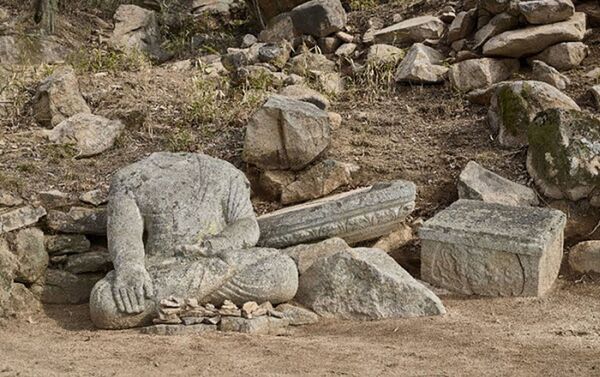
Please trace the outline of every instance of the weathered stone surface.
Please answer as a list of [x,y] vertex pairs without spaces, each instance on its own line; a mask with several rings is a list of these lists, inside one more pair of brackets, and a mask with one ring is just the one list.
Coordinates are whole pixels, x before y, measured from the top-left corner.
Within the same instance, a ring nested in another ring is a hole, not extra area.
[[182,325],[174,324],[176,325],[162,324],[157,325],[149,326],[141,328],[140,331],[143,334],[155,335],[164,336],[186,336],[201,335],[205,334],[209,332],[214,332],[218,329],[216,325],[206,324]]
[[303,52],[290,59],[289,64],[289,69],[290,73],[294,73],[303,76],[307,76],[311,71],[330,72],[336,72],[336,64],[323,55],[310,52]]
[[410,49],[405,57],[399,65],[395,74],[395,80],[398,82],[405,82],[419,84],[421,83],[430,84],[443,82],[446,73],[449,69],[441,64],[443,57],[439,52],[432,48],[420,43],[415,43]]
[[80,93],[78,82],[72,67],[64,67],[57,70],[51,75],[41,82],[32,101],[32,108],[35,119],[41,126],[49,128],[54,127],[66,119],[78,113],[91,113],[90,109]]
[[298,272],[293,260],[277,250],[254,247],[259,239],[259,230],[250,198],[249,183],[243,173],[227,162],[201,154],[185,153],[154,153],[145,159],[119,170],[113,177],[109,194],[107,235],[109,249],[115,269],[95,286],[90,299],[90,314],[95,325],[102,328],[125,328],[142,326],[151,322],[156,315],[156,304],[169,297],[193,298],[204,304],[220,305],[227,299],[238,305],[250,301],[279,303],[291,300],[296,293]]
[[68,193],[63,192],[58,190],[39,191],[37,196],[39,201],[46,210],[58,208],[68,206],[74,204],[74,198]]
[[467,11],[459,12],[448,28],[447,39],[449,43],[465,38],[471,34],[476,25],[476,18],[475,20],[476,10],[474,9]]
[[518,17],[512,15],[508,13],[500,13],[492,18],[486,25],[482,27],[475,33],[474,38],[474,49],[479,49],[486,42],[491,38],[503,32],[515,29],[518,25]]
[[341,94],[345,88],[344,81],[339,72],[334,72],[311,71],[310,74],[311,77],[319,88],[321,90],[328,95],[336,96]]
[[301,275],[319,259],[350,249],[350,247],[342,238],[331,238],[320,242],[312,244],[303,244],[287,248],[282,251],[295,261],[300,275]]
[[93,206],[98,206],[106,203],[107,201],[107,196],[102,190],[98,189],[90,191],[88,191],[83,193],[79,196],[79,200],[85,203],[95,205]]
[[589,53],[589,49],[587,45],[582,42],[564,42],[549,47],[540,53],[530,58],[530,61],[537,60],[541,61],[559,70],[569,70],[579,66]]
[[311,0],[295,7],[290,13],[294,27],[298,34],[306,34],[318,37],[324,37],[342,30],[345,26],[347,21],[346,13],[340,1],[338,0]]
[[42,231],[36,228],[29,228],[9,233],[7,237],[9,248],[16,257],[17,265],[15,280],[18,282],[29,284],[38,280],[44,273],[49,261],[49,258],[44,245],[44,235]]
[[470,91],[474,89],[484,88],[493,84],[507,79],[515,72],[519,70],[519,61],[516,59],[502,59],[483,58],[479,59],[472,59],[463,61],[452,65],[448,73],[451,84],[457,89],[463,92]]
[[378,66],[385,65],[392,65],[394,66],[405,57],[405,51],[395,46],[384,44],[376,44],[371,46],[370,46],[367,52],[366,63],[372,65]]
[[484,168],[475,162],[471,160],[460,174],[457,186],[458,190],[459,198],[464,199],[480,200],[489,203],[494,203],[515,206],[536,206],[539,202],[536,194],[531,188],[515,183]]
[[518,2],[518,8],[520,12],[530,24],[549,24],[566,20],[574,14],[575,9],[571,0],[527,0]]
[[600,85],[595,85],[589,89],[589,93],[591,94],[595,108],[598,110],[600,110]]
[[252,117],[247,127],[243,155],[244,160],[264,169],[290,169],[297,170],[302,169],[322,153],[329,145],[331,141],[331,127],[327,113],[312,104],[276,95],[270,97],[264,105]]
[[262,46],[258,49],[258,61],[261,62],[270,64],[274,66],[279,69],[282,69],[286,64],[290,57],[291,49],[291,45],[286,42],[281,43],[274,43],[266,44]]
[[330,106],[330,102],[328,98],[324,95],[315,90],[303,85],[290,85],[285,87],[280,90],[279,94],[292,99],[301,101],[311,103],[319,108],[323,110],[327,110]]
[[375,31],[373,35],[375,43],[384,43],[396,45],[419,42],[423,42],[428,39],[440,39],[445,31],[445,24],[439,18],[432,16],[422,16],[403,21],[380,30]]
[[315,165],[298,175],[295,181],[283,187],[281,195],[281,202],[284,204],[292,204],[314,199],[320,198],[329,194],[341,186],[347,185],[352,182],[352,173],[360,170],[357,165],[327,159]]
[[493,15],[501,13],[509,10],[510,0],[479,0],[478,5],[480,9],[485,11]]
[[53,36],[43,36],[30,33],[20,33],[13,35],[0,35],[0,65],[34,65],[45,64],[62,63],[71,51],[68,47],[64,46],[65,41]]
[[563,232],[567,217],[560,211],[543,208],[527,207],[516,207],[461,199],[429,220],[420,228],[421,246],[421,276],[424,281],[459,293],[489,296],[541,296],[549,290],[558,275],[562,256]]
[[10,293],[17,268],[17,261],[15,255],[10,250],[8,242],[4,238],[0,237],[0,318],[7,316],[10,310]]
[[196,17],[202,16],[206,17],[212,15],[220,15],[223,17],[229,17],[232,6],[234,6],[235,2],[234,0],[194,0],[192,4],[192,14]]
[[354,43],[346,43],[342,45],[337,49],[336,48],[335,54],[336,56],[341,57],[351,58],[354,54],[358,47],[358,45]]
[[554,87],[546,83],[537,81],[516,81],[498,84],[491,98],[491,105],[488,112],[488,122],[494,131],[498,133],[498,140],[501,145],[511,147],[519,147],[527,145],[527,130],[537,113],[546,109],[557,108],[580,110],[579,106],[570,98]]
[[64,269],[69,272],[76,274],[92,272],[107,272],[113,268],[111,259],[109,253],[105,250],[101,250],[97,251],[93,251],[70,255],[67,258],[66,264]]
[[106,235],[106,225],[107,217],[105,208],[95,208],[73,207],[67,212],[63,212],[55,210],[51,210],[48,214],[47,219],[47,224],[50,229],[57,232],[68,233],[77,233],[93,235]]
[[487,56],[501,56],[517,58],[524,56],[535,54],[542,51],[549,46],[562,42],[574,42],[583,39],[586,28],[586,21],[585,14],[581,13],[576,13],[568,20],[552,24],[533,26],[527,28],[504,32],[492,38],[483,45],[483,53]]
[[556,199],[567,198],[571,200],[579,200],[590,196],[600,185],[600,175],[597,170],[600,165],[600,120],[593,116],[577,111],[568,111],[553,108],[539,113],[529,127],[528,136],[529,144],[527,160],[527,169],[537,185],[545,195]]
[[8,314],[15,317],[24,317],[41,310],[41,304],[35,296],[25,285],[18,283],[13,283],[10,291],[10,295],[8,307]]
[[288,320],[290,325],[295,326],[306,325],[316,323],[319,321],[319,316],[311,310],[304,308],[300,306],[288,303],[284,303],[277,306],[276,311],[283,313],[284,319]]
[[41,297],[42,302],[48,304],[79,304],[87,302],[90,296],[90,293],[95,284],[102,279],[103,274],[82,274],[76,275],[65,271],[53,269],[47,269],[45,274]]
[[541,61],[535,60],[532,63],[532,67],[533,79],[539,81],[545,82],[555,87],[560,90],[565,90],[570,83],[570,79],[566,76],[562,74],[552,67]]
[[600,241],[587,241],[576,244],[570,251],[568,261],[571,269],[579,273],[593,273],[600,274]]
[[23,204],[23,200],[17,195],[5,190],[0,189],[0,206],[11,207],[17,206]]
[[46,215],[46,210],[42,207],[25,206],[16,209],[0,210],[0,235],[15,230],[37,223],[39,219]]
[[389,233],[411,213],[415,205],[415,185],[411,182],[398,180],[387,183],[379,183],[371,187],[363,188],[304,204],[290,207],[261,216],[258,220],[261,232],[260,245],[280,248],[308,242],[314,242],[333,237],[340,237],[352,244],[358,242],[377,238]]
[[322,316],[350,319],[371,319],[394,318],[437,315],[444,314],[445,310],[439,298],[412,277],[389,256],[380,249],[357,248],[344,251],[318,260],[300,277],[298,293],[294,299]]
[[277,16],[280,15],[286,14],[295,7],[305,2],[307,0],[258,0],[256,3],[247,2],[248,8],[258,16],[257,18],[262,20],[265,23],[267,23]]
[[90,242],[85,235],[79,234],[74,234],[70,235],[49,235],[45,237],[45,244],[48,254],[53,255],[75,254],[89,251],[90,247]]
[[241,48],[248,48],[258,42],[258,40],[256,36],[252,34],[245,34],[243,38],[242,37]]
[[274,43],[284,41],[292,42],[298,35],[293,23],[290,13],[284,13],[271,19],[266,27],[259,35],[259,39],[261,42]]
[[265,171],[261,172],[258,183],[260,187],[262,193],[272,200],[278,201],[281,199],[281,195],[284,188],[295,180],[295,173],[290,171],[284,170],[275,170],[273,171]]
[[109,41],[112,47],[128,51],[137,51],[149,54],[158,57],[162,54],[160,47],[160,41],[161,37],[156,12],[136,6],[137,5],[126,4],[118,7],[114,15],[115,27]]
[[101,153],[112,147],[116,139],[124,129],[124,125],[119,121],[110,120],[101,116],[85,113],[79,113],[63,121],[46,134],[48,138],[51,142],[62,144],[72,144],[78,151],[77,157],[87,157],[96,155]]
[[341,42],[338,38],[332,36],[328,37],[319,38],[317,42],[322,54],[330,54],[334,53],[341,44]]
[[286,329],[290,324],[288,319],[283,319],[265,316],[249,319],[238,317],[223,317],[219,325],[219,330],[227,332],[236,332],[259,335],[281,335],[286,333]]

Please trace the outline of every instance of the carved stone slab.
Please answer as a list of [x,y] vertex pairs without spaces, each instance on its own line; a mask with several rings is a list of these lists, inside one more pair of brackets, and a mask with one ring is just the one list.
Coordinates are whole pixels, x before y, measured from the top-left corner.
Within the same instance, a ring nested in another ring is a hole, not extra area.
[[290,207],[259,217],[258,221],[261,233],[259,245],[266,247],[282,248],[302,243],[309,243],[333,237],[340,237],[350,244],[377,238],[393,231],[413,210],[415,206],[416,188],[412,182],[398,180],[387,183],[378,183],[371,187],[359,189],[303,204]]
[[419,231],[421,239],[421,279],[434,285],[460,293],[490,296],[541,296],[550,289],[558,274],[561,262],[563,249],[563,233],[567,218],[562,212],[546,208],[516,207],[470,200],[459,200],[426,222]]

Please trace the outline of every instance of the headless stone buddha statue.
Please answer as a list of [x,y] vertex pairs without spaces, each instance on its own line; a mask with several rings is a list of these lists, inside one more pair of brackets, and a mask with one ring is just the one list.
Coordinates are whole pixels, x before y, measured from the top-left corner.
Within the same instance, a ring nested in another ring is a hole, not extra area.
[[145,159],[118,171],[113,178],[109,196],[107,234],[109,251],[115,268],[93,288],[90,300],[91,318],[97,327],[111,329],[129,328],[149,324],[156,315],[156,305],[162,299],[171,296],[197,299],[202,303],[220,304],[227,299],[239,304],[250,301],[278,303],[288,301],[294,297],[298,284],[298,273],[294,261],[275,249],[255,248],[259,238],[259,229],[250,199],[249,184],[243,173],[227,162],[199,154],[155,153]]

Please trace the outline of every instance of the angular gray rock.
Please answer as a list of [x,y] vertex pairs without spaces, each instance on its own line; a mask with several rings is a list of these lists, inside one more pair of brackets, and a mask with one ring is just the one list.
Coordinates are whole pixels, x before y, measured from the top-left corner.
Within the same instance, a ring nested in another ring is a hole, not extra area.
[[283,187],[281,194],[281,200],[282,204],[290,204],[302,202],[323,197],[329,194],[338,188],[352,183],[352,174],[360,169],[354,164],[345,163],[329,159],[318,163],[297,176],[295,181]]
[[106,235],[106,228],[107,216],[105,208],[95,208],[73,207],[67,212],[63,212],[55,210],[51,210],[47,216],[47,224],[50,229],[57,232],[68,233],[78,233],[92,235]]
[[346,250],[318,260],[300,277],[299,288],[295,300],[322,316],[349,319],[373,319],[396,318],[439,315],[445,313],[445,309],[439,298],[412,277],[386,253],[378,249],[359,248]]
[[259,34],[259,39],[261,42],[272,43],[280,42],[285,40],[289,42],[293,42],[299,36],[294,26],[290,13],[284,13],[273,18]]
[[545,82],[555,87],[560,90],[565,90],[570,83],[571,83],[569,78],[559,72],[554,68],[539,60],[533,60],[532,63],[532,69],[533,79],[539,81]]
[[470,35],[473,31],[476,25],[476,21],[475,17],[476,13],[476,8],[468,11],[459,12],[448,28],[447,39],[449,43],[465,38]]
[[480,200],[489,203],[494,203],[515,206],[537,206],[539,203],[536,193],[529,187],[515,183],[490,171],[473,161],[470,161],[460,174],[457,186],[459,198],[464,199]]
[[306,34],[318,37],[324,37],[342,30],[346,26],[347,18],[344,8],[339,0],[311,0],[295,7],[290,13],[291,18],[295,29],[298,34]]
[[554,87],[546,83],[538,81],[515,81],[498,84],[494,90],[491,100],[491,105],[488,111],[488,122],[494,132],[498,134],[497,139],[501,145],[509,147],[519,147],[527,145],[527,130],[537,113],[545,109],[558,108],[580,110],[579,106],[570,98]]
[[507,31],[496,36],[487,41],[483,47],[483,54],[487,56],[500,56],[517,58],[538,53],[550,46],[562,42],[574,42],[582,40],[584,36],[586,28],[586,19],[585,14],[577,12],[569,19],[561,22],[552,24],[532,26],[517,30]]
[[281,251],[294,260],[297,266],[299,274],[301,275],[319,259],[350,249],[350,247],[342,238],[331,238],[320,242],[311,244],[302,244],[287,248]]
[[36,228],[29,228],[10,233],[6,236],[10,250],[16,257],[17,267],[15,273],[15,281],[22,283],[29,284],[33,283],[40,279],[44,273],[48,265],[49,257],[45,249],[44,242],[44,235],[42,231]]
[[159,324],[151,326],[147,326],[140,329],[140,332],[143,334],[163,336],[186,336],[203,335],[207,333],[217,331],[217,326],[209,324],[180,325],[174,324],[175,325],[164,324]]
[[220,331],[229,332],[235,332],[258,335],[284,335],[290,323],[288,319],[282,318],[277,318],[266,316],[262,316],[260,317],[248,319],[239,317],[222,317],[221,321],[218,326]]
[[295,305],[288,303],[278,305],[275,309],[276,311],[280,312],[284,315],[284,319],[288,320],[290,325],[295,326],[306,325],[316,323],[319,321],[319,317],[317,314],[310,310],[297,305]]
[[336,49],[335,54],[336,56],[340,57],[351,58],[357,49],[358,45],[354,43],[345,43]]
[[47,133],[48,139],[53,143],[74,145],[78,152],[77,157],[90,157],[101,153],[112,147],[115,141],[124,129],[124,124],[119,121],[110,120],[101,116],[85,113],[79,113],[65,120],[60,123]]
[[413,211],[415,204],[415,185],[411,182],[399,180],[386,183],[378,183],[370,187],[363,188],[332,196],[312,202],[282,209],[259,217],[258,221],[261,233],[259,244],[263,246],[280,248],[305,243],[318,241],[333,237],[339,237],[351,244],[380,237],[391,232]]
[[253,116],[247,125],[242,158],[247,162],[251,163],[263,169],[286,169],[301,170],[320,155],[329,145],[331,141],[331,127],[328,114],[312,104],[277,95],[273,95]]
[[479,9],[487,12],[492,15],[499,14],[508,10],[510,6],[510,0],[480,0],[478,3]]
[[112,47],[130,52],[137,51],[148,54],[155,57],[159,57],[162,53],[160,46],[161,36],[156,12],[130,4],[125,4],[118,7],[114,15],[115,28],[108,42]]
[[518,59],[504,59],[482,58],[480,59],[470,59],[452,65],[448,73],[449,80],[452,86],[462,92],[467,92],[476,89],[484,88],[496,83],[507,79],[520,68]]
[[16,258],[10,250],[8,243],[4,238],[0,237],[0,318],[7,316],[11,310],[10,305],[10,294],[17,267],[17,263]]
[[41,82],[32,100],[32,108],[34,117],[41,126],[48,128],[54,127],[66,119],[78,113],[90,113],[91,111],[86,102],[81,95],[76,75],[71,67],[64,67],[58,69],[51,75]]
[[46,210],[42,207],[35,207],[27,205],[19,208],[13,209],[0,210],[0,235],[9,232],[32,225],[38,222],[39,219],[46,215]]
[[65,270],[74,274],[77,274],[93,272],[109,272],[113,267],[110,255],[106,250],[101,250],[99,251],[92,251],[84,253],[69,255],[66,262],[64,269]]
[[67,193],[57,190],[50,190],[38,192],[37,197],[42,205],[46,210],[64,207],[74,204],[76,201],[71,194]]
[[529,127],[528,135],[529,145],[527,159],[527,170],[544,195],[557,199],[565,198],[575,201],[590,197],[596,189],[600,188],[600,175],[598,171],[600,160],[600,119],[582,112],[570,110],[570,111],[552,108],[538,114]]
[[578,67],[587,56],[589,52],[588,46],[582,42],[563,42],[565,43],[560,43],[550,46],[540,53],[530,58],[529,61],[536,60],[542,61],[558,70],[569,70]]
[[278,69],[282,69],[286,64],[289,60],[292,47],[288,42],[284,42],[282,43],[271,43],[263,45],[258,49],[258,61],[264,63],[270,64]]
[[107,196],[102,190],[98,189],[90,191],[88,191],[83,193],[79,196],[79,200],[82,202],[96,206],[98,206],[106,203],[107,201]]
[[0,189],[0,207],[12,207],[17,206],[23,204],[23,199],[19,196],[10,192],[9,191]]
[[527,0],[518,2],[518,8],[520,12],[530,24],[550,24],[566,20],[574,14],[575,8],[571,0]]
[[296,174],[293,172],[285,170],[275,170],[273,171],[262,171],[258,183],[262,194],[266,195],[270,200],[280,201],[283,188],[295,181]]
[[600,110],[600,85],[595,85],[588,90],[588,91],[592,97],[594,105],[594,107],[598,110]]
[[281,95],[292,99],[301,101],[311,103],[319,108],[323,110],[327,110],[330,106],[330,102],[328,98],[324,95],[315,90],[303,85],[290,85],[281,89],[279,93]]
[[474,50],[479,49],[488,40],[493,37],[503,32],[515,29],[518,25],[518,17],[512,15],[508,13],[500,13],[492,18],[487,24],[479,29],[475,34],[473,39],[474,41]]
[[91,244],[85,235],[79,234],[73,234],[71,235],[47,235],[45,238],[45,244],[48,254],[55,256],[58,255],[73,254],[82,253],[89,251]]
[[574,272],[581,273],[593,273],[600,274],[600,241],[587,241],[579,243],[571,248],[568,259],[569,265]]
[[485,296],[542,296],[551,288],[558,275],[562,257],[563,241],[563,233],[567,218],[561,211],[543,208],[527,207],[518,207],[461,199],[439,213],[433,218],[425,222],[419,231],[421,239],[421,278],[428,283],[456,292],[469,295],[473,294]]
[[289,69],[290,73],[294,73],[301,76],[307,76],[312,71],[317,71],[329,73],[336,72],[336,64],[325,56],[324,55],[310,52],[303,52],[290,59],[289,64]]
[[443,57],[437,50],[420,43],[414,43],[407,54],[398,66],[395,75],[396,82],[403,82],[419,84],[431,84],[444,82],[443,81],[448,70],[446,66],[441,65]]
[[80,304],[88,302],[92,289],[97,282],[101,280],[104,274],[82,274],[76,275],[65,271],[53,269],[47,269],[44,276],[41,297],[42,302],[48,304]]
[[432,16],[423,16],[405,20],[380,30],[373,32],[374,43],[383,43],[395,45],[399,45],[411,43],[422,42],[428,39],[440,39],[445,31],[445,24],[439,18]]

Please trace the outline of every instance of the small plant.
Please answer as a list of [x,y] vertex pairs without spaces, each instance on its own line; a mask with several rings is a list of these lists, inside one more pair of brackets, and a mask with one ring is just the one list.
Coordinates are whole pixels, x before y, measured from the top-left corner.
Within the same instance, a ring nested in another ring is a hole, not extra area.
[[197,143],[196,139],[192,133],[189,129],[180,128],[172,132],[167,135],[166,140],[168,150],[172,152],[192,152],[196,150]]
[[81,49],[75,52],[70,55],[67,60],[75,69],[81,72],[93,72],[91,73],[102,72],[131,71],[138,71],[149,65],[149,58],[141,52],[135,50],[126,52],[111,50],[105,50],[98,48],[94,48],[90,50]]

